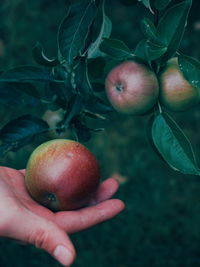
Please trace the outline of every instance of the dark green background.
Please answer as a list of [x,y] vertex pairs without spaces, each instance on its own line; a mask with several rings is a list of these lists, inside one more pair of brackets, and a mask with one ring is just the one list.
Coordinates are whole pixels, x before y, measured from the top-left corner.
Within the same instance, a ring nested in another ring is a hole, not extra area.
[[[182,175],[173,171],[155,155],[148,143],[145,130],[148,120],[148,116],[138,117],[120,115],[114,112],[104,124],[105,131],[95,135],[87,145],[95,154],[100,162],[102,171],[102,180],[115,173],[120,176],[121,185],[117,196],[126,202],[126,210],[114,219],[83,232],[71,236],[77,250],[77,259],[73,266],[80,267],[111,267],[196,267],[200,266],[200,177]],[[41,42],[45,48],[48,56],[54,56],[56,52],[56,32],[60,21],[66,13],[68,1],[60,0],[0,0],[0,71],[17,65],[32,64],[31,50],[37,41]],[[140,4],[129,6],[122,5],[120,1],[108,0],[106,9],[113,23],[112,37],[121,39],[133,49],[142,37],[139,24],[147,10]],[[46,253],[31,246],[21,245],[12,240],[0,239],[0,267],[29,267],[50,266],[55,267],[60,265]],[[188,26],[181,47],[182,51],[200,60],[200,18],[199,14],[200,2],[195,0],[189,18]],[[200,150],[200,114],[199,105],[189,111],[177,114],[171,114],[177,121],[191,141],[199,162]],[[45,136],[16,153],[10,153],[0,161],[1,165],[5,165],[18,168],[25,167],[28,156],[38,143],[50,137]],[[7,107],[3,105],[0,109],[0,126],[21,114],[30,112],[42,115],[43,109],[38,112],[33,109],[13,106]]]

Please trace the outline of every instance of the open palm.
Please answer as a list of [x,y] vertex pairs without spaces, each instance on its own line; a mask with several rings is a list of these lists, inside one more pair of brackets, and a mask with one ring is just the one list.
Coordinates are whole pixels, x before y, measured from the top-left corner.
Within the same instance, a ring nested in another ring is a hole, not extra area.
[[33,244],[37,247],[45,250],[53,256],[62,264],[66,266],[71,265],[75,258],[75,249],[68,236],[69,234],[83,230],[113,217],[124,209],[124,205],[122,201],[118,199],[110,199],[117,190],[118,188],[118,183],[112,178],[110,178],[100,184],[97,191],[91,200],[89,206],[78,210],[70,211],[61,211],[55,213],[37,203],[31,198],[26,189],[24,181],[25,170],[17,170],[5,167],[0,167],[0,215],[0,236],[8,237]]

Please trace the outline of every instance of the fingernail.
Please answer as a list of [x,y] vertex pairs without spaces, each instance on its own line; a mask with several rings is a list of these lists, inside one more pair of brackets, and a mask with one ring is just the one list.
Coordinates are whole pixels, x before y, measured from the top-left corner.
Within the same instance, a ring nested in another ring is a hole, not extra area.
[[72,253],[67,249],[63,246],[62,245],[58,245],[55,249],[53,254],[56,259],[63,265],[66,266],[70,266],[71,263],[72,265],[73,258],[72,260],[73,256]]

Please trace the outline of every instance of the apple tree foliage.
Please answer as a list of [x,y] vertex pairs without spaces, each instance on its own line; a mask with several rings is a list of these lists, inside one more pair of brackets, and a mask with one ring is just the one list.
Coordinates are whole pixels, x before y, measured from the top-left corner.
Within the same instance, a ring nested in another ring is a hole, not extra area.
[[[179,49],[180,45],[187,23],[188,16],[193,0],[120,0],[123,5],[143,5],[144,10],[148,9],[141,21],[141,30],[143,34],[143,38],[134,48],[130,48],[121,40],[110,38],[112,30],[112,23],[106,13],[106,0],[81,0],[72,2],[66,15],[61,22],[57,34],[57,55],[53,58],[48,58],[41,44],[37,42],[33,49],[32,54],[36,64],[32,66],[21,66],[0,72],[0,104],[12,104],[37,106],[40,102],[46,105],[46,109],[56,110],[61,108],[64,112],[64,116],[54,130],[60,133],[71,129],[75,139],[81,142],[86,142],[91,138],[92,133],[102,129],[93,129],[88,126],[87,118],[100,119],[104,118],[104,114],[114,111],[111,106],[103,95],[104,93],[104,80],[110,69],[118,63],[128,59],[139,59],[147,65],[158,75],[169,59],[176,56],[181,70],[184,76],[196,89],[200,91],[200,61],[183,54]],[[172,168],[185,174],[200,175],[200,170],[197,165],[192,147],[188,139],[174,120],[166,112],[158,101],[151,115],[148,126],[148,138],[155,152]],[[23,146],[29,143],[35,136],[52,130],[46,122],[40,118],[30,114],[27,114],[9,121],[0,131],[0,153],[4,154],[9,151],[16,151]]]

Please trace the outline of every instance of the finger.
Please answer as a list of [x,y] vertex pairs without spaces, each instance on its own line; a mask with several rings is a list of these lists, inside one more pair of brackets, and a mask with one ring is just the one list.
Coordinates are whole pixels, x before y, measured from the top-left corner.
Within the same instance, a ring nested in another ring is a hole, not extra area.
[[119,185],[117,181],[113,178],[109,178],[100,184],[99,187],[95,193],[95,194],[92,198],[89,204],[92,205],[96,205],[96,204],[106,200],[110,198],[117,192]]
[[22,169],[18,171],[20,172],[20,173],[24,175],[25,175],[26,170],[24,169]]
[[58,212],[56,215],[56,223],[62,228],[69,233],[72,233],[80,231],[86,229],[104,221],[108,220],[112,218],[122,211],[125,207],[124,203],[121,200],[117,199],[110,199],[112,200],[107,200],[95,206],[93,206],[81,209],[82,210],[63,212]]
[[38,216],[27,210],[27,212],[21,212],[20,216],[16,216],[19,218],[15,218],[15,222],[11,224],[13,225],[6,231],[8,237],[17,239],[18,240],[32,244],[41,249],[43,249],[49,253],[64,266],[70,266],[73,262],[75,258],[75,250],[69,238],[64,231],[55,224]]

